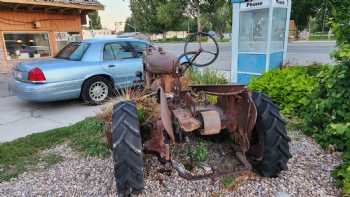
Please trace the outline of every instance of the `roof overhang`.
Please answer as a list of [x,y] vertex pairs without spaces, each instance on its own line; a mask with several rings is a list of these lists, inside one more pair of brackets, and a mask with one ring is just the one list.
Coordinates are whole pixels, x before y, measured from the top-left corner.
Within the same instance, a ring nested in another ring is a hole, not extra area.
[[69,3],[66,3],[62,1],[54,1],[32,0],[0,0],[0,9],[3,9],[19,11],[45,12],[52,13],[67,13],[65,14],[72,13],[76,14],[87,13],[92,12],[100,10],[104,10],[104,6],[98,2],[89,3],[89,2],[70,1]]

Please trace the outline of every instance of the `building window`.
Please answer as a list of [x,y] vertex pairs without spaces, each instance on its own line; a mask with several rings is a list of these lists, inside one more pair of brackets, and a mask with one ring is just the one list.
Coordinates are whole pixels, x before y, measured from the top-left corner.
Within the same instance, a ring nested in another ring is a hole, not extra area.
[[55,38],[57,43],[57,47],[59,51],[60,50],[63,49],[66,45],[72,42],[80,42],[82,40],[81,35],[79,32],[55,32]]
[[4,33],[4,36],[7,54],[7,59],[10,60],[20,59],[37,58],[50,56],[50,49],[48,37],[48,33]]

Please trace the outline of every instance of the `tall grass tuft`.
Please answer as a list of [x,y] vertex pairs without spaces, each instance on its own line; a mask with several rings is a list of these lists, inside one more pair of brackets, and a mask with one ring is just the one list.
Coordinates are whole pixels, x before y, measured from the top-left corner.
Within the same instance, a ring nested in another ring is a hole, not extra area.
[[224,74],[216,70],[212,70],[212,69],[207,68],[205,69],[189,69],[186,75],[187,75],[187,77],[191,79],[193,85],[219,85],[226,84],[228,83],[228,79],[226,78]]

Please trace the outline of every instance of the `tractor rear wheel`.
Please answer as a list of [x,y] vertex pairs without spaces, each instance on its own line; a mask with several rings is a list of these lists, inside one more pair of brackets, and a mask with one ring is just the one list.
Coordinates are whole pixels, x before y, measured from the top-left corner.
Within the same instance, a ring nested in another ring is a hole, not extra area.
[[144,164],[143,160],[142,143],[140,131],[140,126],[137,114],[137,109],[135,104],[131,101],[121,101],[114,106],[112,118],[112,145],[115,175],[117,190],[119,196],[127,196],[131,194],[137,194],[142,192],[144,188],[144,171],[143,173]]
[[288,160],[292,157],[289,150],[289,142],[292,140],[287,136],[287,132],[285,126],[286,122],[281,118],[278,107],[273,103],[271,98],[262,93],[254,92],[253,91],[252,96],[257,109],[257,119],[255,128],[253,132],[253,143],[255,140],[255,143],[260,142],[262,150],[261,149],[263,157],[258,160],[254,160],[254,158],[248,157],[251,160],[253,168],[262,176],[267,177],[277,177],[282,170],[287,170],[287,164]]

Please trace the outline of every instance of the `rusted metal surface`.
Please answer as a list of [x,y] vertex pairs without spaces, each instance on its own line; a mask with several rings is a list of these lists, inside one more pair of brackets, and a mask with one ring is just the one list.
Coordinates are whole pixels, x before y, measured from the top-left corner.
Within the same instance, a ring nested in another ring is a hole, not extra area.
[[190,92],[186,92],[188,93],[185,93],[184,98],[183,98],[186,108],[189,109],[193,116],[194,114],[195,116],[196,108],[196,103]]
[[212,110],[210,111],[206,111],[200,112],[200,113],[202,117],[204,126],[203,130],[201,130],[201,134],[204,135],[212,135],[220,133],[221,129],[221,120],[220,113],[216,111]]
[[218,96],[218,101],[217,106],[221,108],[224,112],[224,116],[222,120],[222,126],[230,131],[235,142],[235,143],[239,145],[241,152],[245,153],[249,150],[250,146],[250,142],[252,131],[254,127],[256,122],[257,112],[255,105],[252,100],[249,92],[245,86],[241,85],[193,85],[195,86],[190,86],[193,91]]
[[180,108],[178,108],[172,111],[182,130],[186,132],[191,132],[199,128],[200,128],[201,124],[197,119],[193,118],[192,113],[187,110]]
[[190,86],[189,86],[192,90],[196,92],[203,91],[215,93],[229,93],[238,92],[244,89],[246,89],[244,85],[192,85]]
[[[262,148],[263,142],[259,141],[251,146],[252,139],[257,135],[254,131],[257,115],[257,110],[255,105],[247,88],[243,85],[194,85],[188,86],[188,80],[184,78],[184,70],[191,66],[193,62],[197,57],[196,52],[191,52],[192,56],[192,62],[189,62],[185,65],[181,65],[176,57],[160,48],[150,47],[144,54],[144,66],[146,83],[146,87],[152,87],[152,90],[157,91],[160,104],[160,109],[159,120],[153,133],[151,140],[146,143],[145,148],[158,153],[163,157],[169,159],[170,155],[169,144],[164,142],[163,130],[165,130],[171,143],[175,143],[175,138],[173,129],[174,121],[176,122],[183,132],[191,132],[196,130],[200,131],[202,135],[211,135],[218,134],[223,129],[228,129],[237,146],[237,151],[236,155],[245,166],[244,170],[249,170],[252,168],[246,158],[246,152],[252,152],[258,158],[262,156]],[[191,180],[214,176],[221,173],[214,173],[210,175],[205,175],[197,177],[190,174],[182,173],[178,170],[180,175]],[[217,97],[217,103],[214,105],[210,105],[206,95],[212,95]],[[184,53],[183,57],[187,56]]]
[[166,158],[164,159],[170,160],[170,154],[169,149],[164,142],[165,142],[165,139],[163,133],[164,128],[163,125],[161,121],[158,121],[152,131],[150,140],[146,141],[144,145],[144,151],[147,152],[152,153],[156,153],[162,158]]
[[198,175],[193,175],[192,173],[185,169],[185,167],[180,163],[174,160],[171,160],[172,166],[178,173],[180,177],[181,177],[188,180],[194,181],[206,179],[210,178],[210,179],[214,180],[222,176],[231,176],[236,177],[240,176],[244,174],[249,174],[251,170],[245,167],[243,167],[237,170],[233,171],[218,171],[214,169],[216,168],[211,168],[214,170],[210,173]]
[[105,125],[105,129],[106,141],[109,149],[112,149],[112,127],[111,123],[106,123]]
[[177,62],[177,58],[173,54],[163,51],[162,48],[149,48],[146,52],[143,59],[146,66],[146,70],[152,73],[157,74],[172,74],[174,70],[175,66]]
[[[249,92],[245,86],[241,85],[193,85],[195,86],[190,86],[193,91],[218,96],[218,101],[217,106],[221,108],[224,112],[224,116],[222,119],[222,127],[229,129],[236,144],[238,144],[240,148],[240,151],[244,153],[248,151],[250,147],[250,142],[252,131],[254,127],[256,122],[257,112],[255,105],[252,100]],[[191,100],[188,97],[187,100]],[[210,121],[209,119],[206,121]]]
[[256,120],[256,110],[255,105],[251,101],[248,91],[247,91],[235,96],[220,96],[218,99],[218,106],[224,110],[224,115],[225,117],[223,122],[226,128],[228,128],[231,133],[236,144],[238,144],[242,152],[244,153],[248,151],[250,146],[250,139],[252,131],[252,128],[254,128]]
[[175,81],[173,77],[171,76],[173,75],[165,74],[163,75],[161,75],[161,86],[163,89],[165,93],[173,93],[174,91],[174,81]]
[[160,95],[160,104],[161,108],[160,110],[161,120],[164,127],[170,138],[173,143],[175,143],[175,139],[173,130],[172,123],[171,113],[168,106],[167,100],[165,96],[164,91],[162,88],[159,88]]

